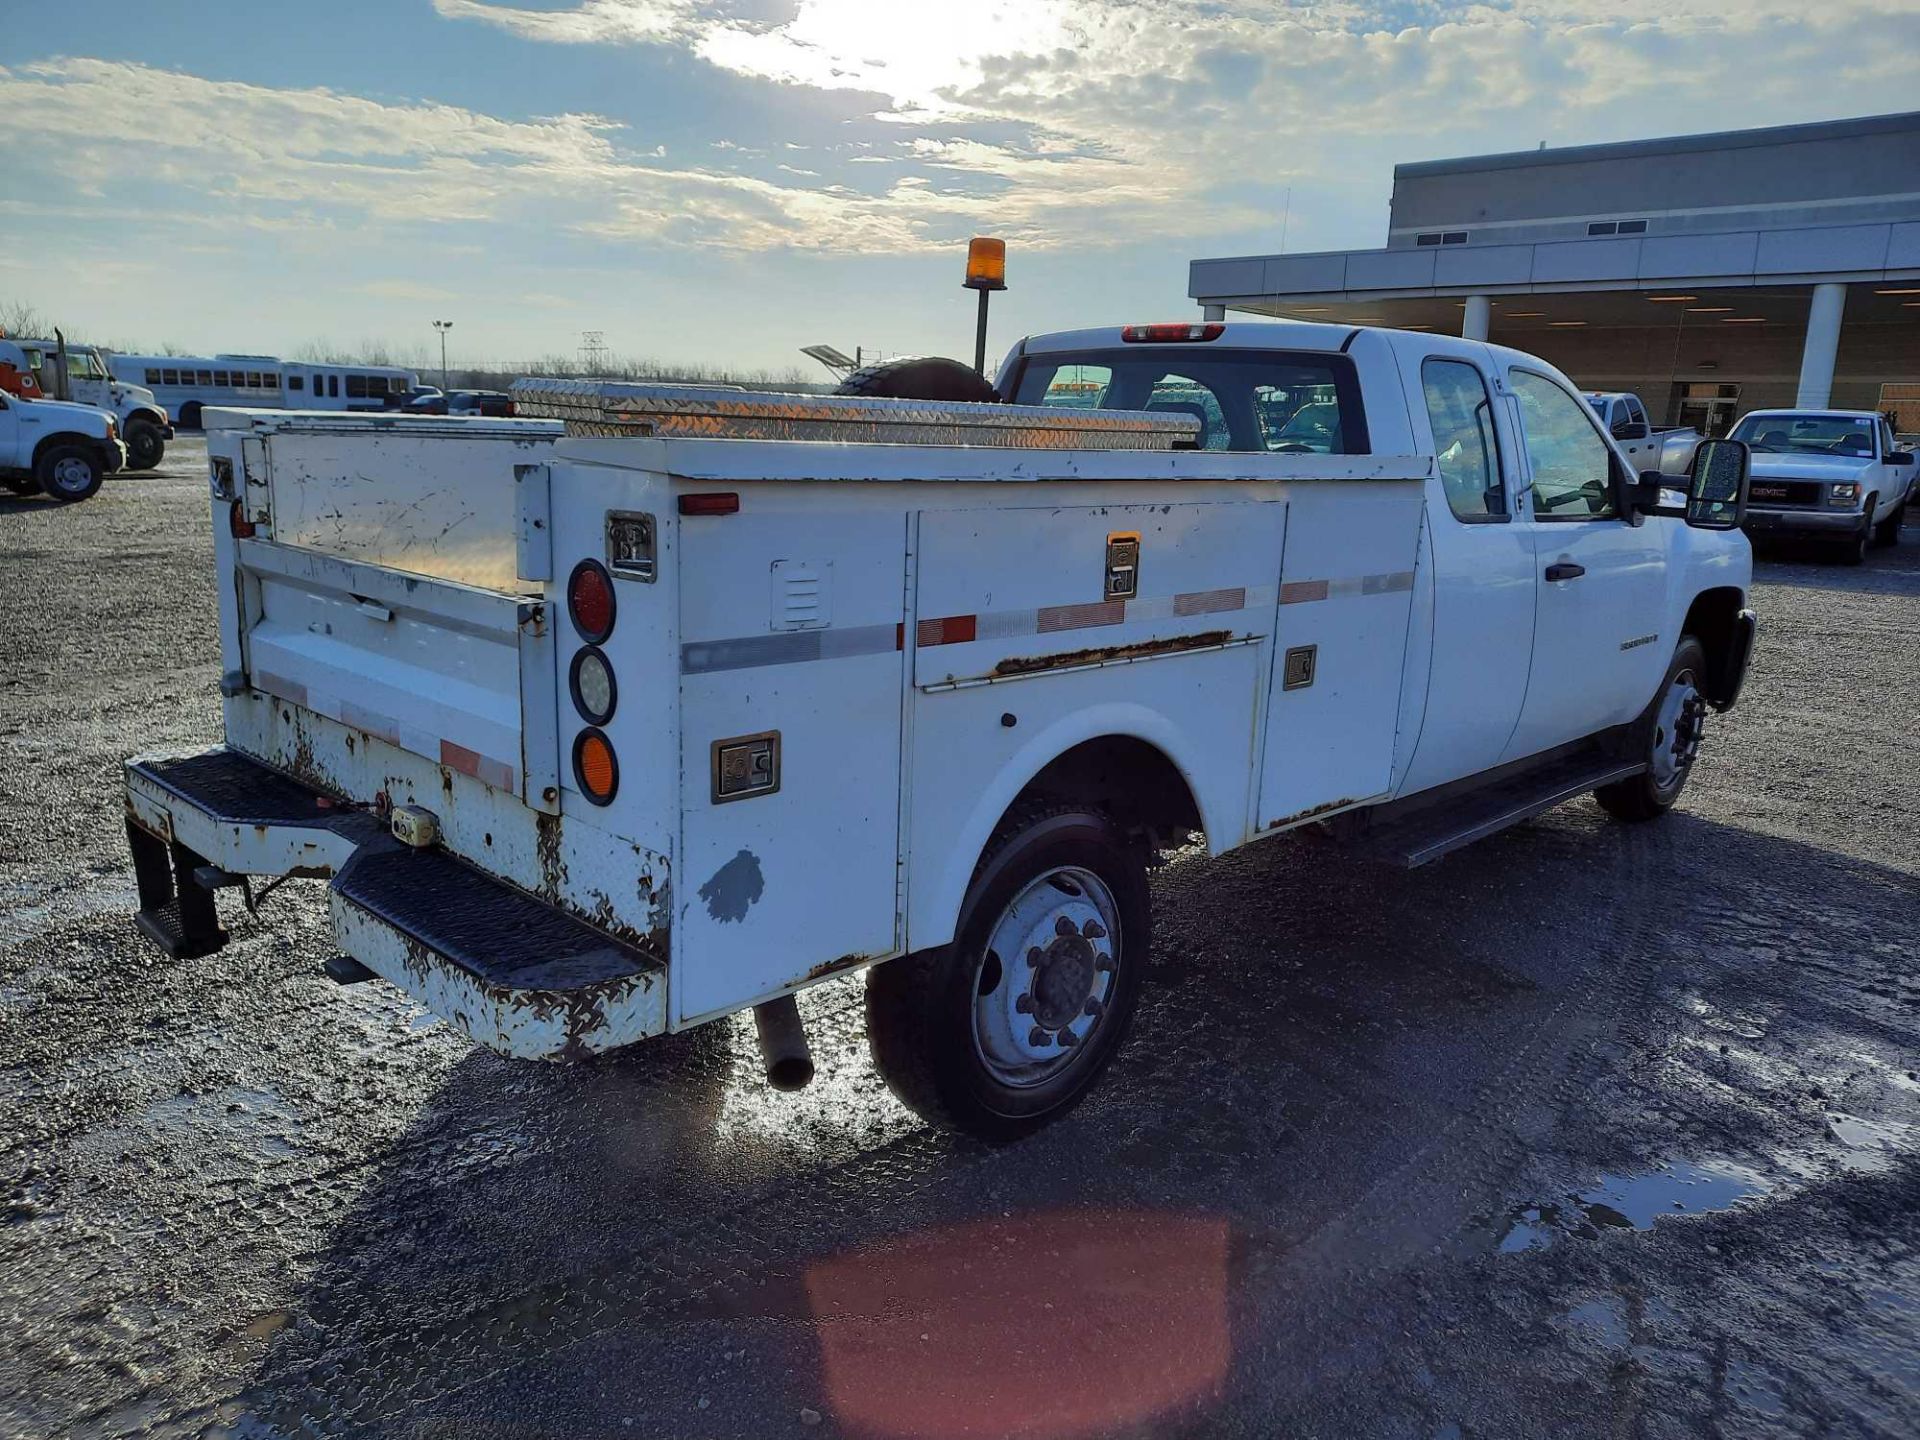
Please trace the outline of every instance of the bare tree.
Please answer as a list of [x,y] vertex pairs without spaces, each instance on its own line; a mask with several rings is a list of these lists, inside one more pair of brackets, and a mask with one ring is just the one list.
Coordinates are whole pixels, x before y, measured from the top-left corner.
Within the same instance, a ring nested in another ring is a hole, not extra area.
[[51,333],[52,323],[33,303],[17,299],[0,299],[0,329],[10,336],[43,337]]

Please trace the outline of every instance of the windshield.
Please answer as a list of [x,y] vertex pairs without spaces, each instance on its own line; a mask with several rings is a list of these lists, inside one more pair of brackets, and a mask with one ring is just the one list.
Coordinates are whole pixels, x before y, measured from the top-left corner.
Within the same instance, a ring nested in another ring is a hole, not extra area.
[[1806,454],[1872,459],[1875,452],[1871,423],[1854,416],[1810,414],[1754,414],[1741,418],[1730,437],[1747,442],[1755,453]]
[[1586,397],[1589,405],[1600,418],[1604,421],[1606,417],[1607,406],[1608,402],[1604,396],[1590,396]]
[[1276,453],[1363,454],[1369,449],[1352,360],[1342,355],[1272,351],[1197,351],[1194,347],[1169,345],[1036,356],[1022,366],[1012,399],[1015,403],[1077,409],[1130,409],[1190,415],[1200,422],[1200,448],[1213,451],[1262,451]]

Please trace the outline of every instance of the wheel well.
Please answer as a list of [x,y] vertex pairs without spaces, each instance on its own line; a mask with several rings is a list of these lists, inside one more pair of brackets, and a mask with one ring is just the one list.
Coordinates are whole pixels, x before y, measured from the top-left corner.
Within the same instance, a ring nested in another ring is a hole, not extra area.
[[36,444],[32,458],[33,467],[37,467],[43,455],[52,448],[71,446],[82,448],[96,455],[103,442],[95,438],[71,432],[57,432],[45,437]]
[[190,428],[196,428],[200,426],[203,407],[201,403],[196,401],[183,404],[180,410],[180,423]]
[[1744,595],[1737,587],[1722,587],[1701,592],[1690,605],[1682,630],[1698,639],[1706,653],[1709,684],[1706,689],[1709,700],[1725,700],[1724,687],[1730,683],[1729,664],[1735,642],[1737,617],[1743,605]]
[[1094,805],[1108,813],[1129,833],[1143,833],[1151,845],[1175,842],[1182,834],[1203,829],[1201,814],[1184,774],[1159,747],[1133,736],[1105,736],[1080,743],[1054,759],[1030,781],[1012,805],[1038,798],[1073,801]]

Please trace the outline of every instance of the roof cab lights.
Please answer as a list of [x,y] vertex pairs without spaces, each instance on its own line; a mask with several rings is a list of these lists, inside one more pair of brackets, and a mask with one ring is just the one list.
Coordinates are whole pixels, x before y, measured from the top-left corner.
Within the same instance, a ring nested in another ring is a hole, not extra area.
[[1199,323],[1166,323],[1124,326],[1120,336],[1125,343],[1180,343],[1207,342],[1217,339],[1224,333],[1225,325],[1220,322]]

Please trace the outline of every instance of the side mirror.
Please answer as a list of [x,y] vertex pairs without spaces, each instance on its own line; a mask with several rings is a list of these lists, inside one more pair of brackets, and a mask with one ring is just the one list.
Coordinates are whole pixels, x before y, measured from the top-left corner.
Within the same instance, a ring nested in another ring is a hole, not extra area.
[[1746,442],[1724,439],[1710,439],[1701,441],[1695,452],[1689,479],[1686,523],[1697,528],[1712,530],[1730,530],[1740,527],[1745,515],[1750,471],[1750,450]]
[[1910,467],[1916,464],[1916,453],[1911,451],[1891,451],[1884,458],[1884,463]]
[[1644,422],[1623,421],[1612,428],[1612,437],[1624,441],[1635,441],[1649,438],[1649,425]]

